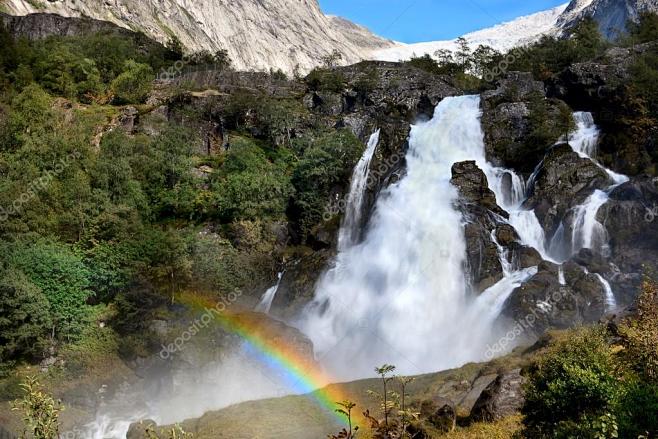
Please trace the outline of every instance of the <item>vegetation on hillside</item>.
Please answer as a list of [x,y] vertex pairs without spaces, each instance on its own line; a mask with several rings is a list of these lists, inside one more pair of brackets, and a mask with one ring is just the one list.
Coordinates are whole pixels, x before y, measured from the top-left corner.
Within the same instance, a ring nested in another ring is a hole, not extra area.
[[529,371],[523,410],[524,436],[530,438],[630,438],[653,437],[658,431],[658,288],[655,283],[645,281],[638,303],[637,315],[615,328],[592,327],[575,330],[547,350]]
[[[306,236],[320,219],[330,191],[347,180],[364,147],[358,139],[346,130],[331,130],[311,125],[306,136],[292,136],[292,128],[305,114],[300,102],[289,97],[278,99],[238,90],[230,96],[226,111],[227,125],[233,130],[228,148],[213,155],[201,150],[198,131],[184,121],[171,121],[152,132],[127,132],[117,126],[125,104],[138,105],[138,117],[148,117],[151,108],[143,104],[150,93],[155,74],[179,62],[224,67],[231,65],[224,52],[194,54],[181,61],[180,45],[172,41],[167,48],[157,45],[145,47],[126,37],[100,34],[81,37],[53,37],[37,41],[13,38],[0,28],[0,295],[2,299],[0,325],[0,374],[23,361],[32,362],[66,351],[66,346],[86,344],[101,310],[109,306],[110,326],[106,331],[118,331],[118,351],[129,356],[148,348],[148,310],[174,299],[177,293],[187,289],[218,295],[268,282],[277,259],[277,227],[293,224],[300,236]],[[131,337],[137,331],[145,337]]]

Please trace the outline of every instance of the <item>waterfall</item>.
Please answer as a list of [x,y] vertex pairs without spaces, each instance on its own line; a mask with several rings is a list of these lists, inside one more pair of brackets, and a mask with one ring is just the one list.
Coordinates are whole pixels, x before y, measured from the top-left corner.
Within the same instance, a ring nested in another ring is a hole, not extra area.
[[608,194],[617,186],[629,180],[627,176],[616,173],[602,166],[593,156],[596,154],[599,136],[599,131],[590,112],[577,112],[573,115],[577,130],[570,135],[568,141],[570,146],[581,157],[589,159],[608,174],[613,184],[604,191],[596,190],[580,205],[575,207],[572,225],[572,237],[571,248],[572,254],[577,252],[582,248],[588,248],[593,249],[605,255],[608,250],[608,238],[605,226],[596,219],[598,211],[608,200]]
[[592,114],[588,112],[575,112],[573,116],[576,126],[576,130],[568,137],[568,143],[574,151],[582,158],[586,158],[590,160],[595,164],[606,172],[614,183],[614,186],[627,182],[630,179],[624,175],[616,173],[600,164],[597,160],[593,158],[597,152],[598,142],[600,134],[598,128],[595,124]]
[[358,240],[360,231],[364,197],[367,188],[369,168],[373,156],[379,141],[380,130],[376,130],[370,137],[363,155],[353,170],[346,208],[339,233],[338,246],[339,251],[348,247]]
[[606,296],[606,310],[611,311],[615,309],[617,305],[615,297],[612,289],[608,281],[599,274],[595,273],[595,275],[603,286]]
[[320,360],[331,372],[344,379],[370,376],[374,366],[385,362],[395,364],[402,374],[413,374],[444,369],[484,359],[487,344],[496,338],[493,327],[503,303],[513,289],[535,272],[537,268],[507,272],[505,278],[475,298],[468,289],[464,269],[466,247],[461,213],[455,207],[459,195],[451,183],[451,166],[458,161],[475,160],[488,176],[492,186],[502,198],[503,179],[509,179],[507,200],[517,204],[514,193],[520,192],[520,179],[511,178],[512,174],[493,167],[486,163],[478,95],[445,98],[437,107],[431,120],[412,126],[406,159],[407,172],[404,178],[381,192],[362,242],[341,249],[334,268],[326,272],[318,283],[314,300],[302,314],[298,323],[300,329],[312,339]]
[[580,157],[591,159],[596,155],[597,151],[599,132],[594,122],[592,114],[588,112],[574,112],[573,117],[576,124],[576,130],[568,137],[568,143],[576,153],[578,153]]
[[278,290],[284,271],[278,273],[277,281],[275,285],[269,288],[263,295],[259,303],[254,310],[260,312],[267,314],[269,313],[272,304],[275,296]]
[[602,254],[606,254],[607,248],[608,236],[604,225],[599,222],[596,218],[599,208],[605,204],[608,200],[608,196],[606,192],[599,190],[595,190],[583,203],[575,208],[574,218],[572,226],[572,254],[583,248],[586,248],[595,250]]

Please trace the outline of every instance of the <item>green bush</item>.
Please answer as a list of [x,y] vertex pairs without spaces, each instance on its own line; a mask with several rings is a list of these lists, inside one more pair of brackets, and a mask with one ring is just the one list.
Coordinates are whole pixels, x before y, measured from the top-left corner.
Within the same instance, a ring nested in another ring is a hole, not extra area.
[[299,233],[302,240],[304,240],[313,227],[321,221],[326,205],[329,201],[331,191],[334,187],[342,185],[349,180],[353,168],[363,152],[364,146],[349,130],[338,130],[325,135],[314,141],[311,146],[306,148],[294,172],[292,182],[296,191],[289,214]]
[[52,322],[50,314],[50,306],[46,298],[39,288],[35,285],[21,272],[14,269],[0,270],[0,370],[12,360],[19,358],[38,358],[45,353],[48,342],[48,337],[52,330]]
[[525,402],[523,407],[525,436],[533,438],[565,438],[575,437],[590,438],[601,437],[605,438],[617,437],[602,431],[610,426],[604,420],[609,419],[614,422],[614,409],[619,396],[619,383],[615,377],[615,368],[612,352],[601,328],[580,330],[551,348],[530,371],[525,392]]
[[9,262],[11,266],[23,271],[29,280],[39,288],[48,301],[55,333],[60,339],[75,340],[87,321],[89,313],[87,301],[93,293],[90,287],[89,271],[84,264],[82,258],[66,245],[45,239],[39,239],[33,242],[25,241],[9,246]]
[[115,101],[120,104],[135,104],[144,103],[151,90],[152,83],[155,78],[153,70],[149,65],[137,63],[131,59],[125,62],[124,71],[111,82],[111,88],[115,96]]
[[316,68],[308,74],[305,80],[309,88],[314,91],[340,92],[344,89],[345,81],[345,76],[337,70]]
[[277,219],[284,215],[289,198],[293,191],[290,181],[290,177],[286,160],[270,160],[265,151],[253,142],[242,138],[234,141],[228,153],[224,164],[217,179],[211,187],[218,216],[225,222],[244,219],[251,220],[272,218]]

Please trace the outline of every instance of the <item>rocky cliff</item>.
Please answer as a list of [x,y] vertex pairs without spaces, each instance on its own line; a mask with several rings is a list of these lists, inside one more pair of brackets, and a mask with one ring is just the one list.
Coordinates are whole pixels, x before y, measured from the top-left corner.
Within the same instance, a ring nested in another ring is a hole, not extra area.
[[138,1],[134,0],[59,0],[53,1],[31,0],[2,0],[2,10],[12,15],[24,15],[39,12],[48,12],[69,17],[88,17],[112,22],[126,28],[142,32],[156,40],[164,43],[173,35],[177,36],[189,51],[226,49],[238,70],[259,70],[280,69],[291,74],[298,65],[302,73],[320,64],[323,57],[336,50],[342,53],[344,63],[353,63],[368,57],[371,50],[388,47],[391,43],[372,34],[367,29],[340,18],[327,16],[322,13],[317,0],[263,0],[259,1],[191,0]]
[[626,28],[627,23],[630,21],[636,22],[641,14],[645,12],[654,12],[658,11],[658,0],[572,0],[569,6],[558,20],[558,27],[562,29],[568,29],[584,17],[592,17],[599,25],[600,30],[607,38],[612,39],[618,37]]

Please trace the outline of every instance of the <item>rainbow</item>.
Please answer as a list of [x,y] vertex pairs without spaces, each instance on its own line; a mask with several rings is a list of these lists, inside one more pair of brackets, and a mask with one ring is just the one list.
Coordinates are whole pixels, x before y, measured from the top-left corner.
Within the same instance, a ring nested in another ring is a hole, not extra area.
[[[214,322],[228,332],[237,335],[244,341],[243,345],[246,353],[255,358],[275,373],[292,393],[311,397],[317,402],[319,406],[334,418],[339,425],[346,426],[347,422],[345,418],[336,412],[337,403],[349,399],[338,386],[329,384],[337,382],[318,367],[316,363],[303,355],[293,346],[287,343],[280,337],[272,337],[272,333],[263,324],[262,315],[254,313],[243,313],[237,314],[226,312],[215,312],[217,304],[208,299],[195,295],[186,297],[185,302],[203,306],[206,311],[212,310]],[[354,410],[353,415],[353,422],[363,419],[358,410]]]

